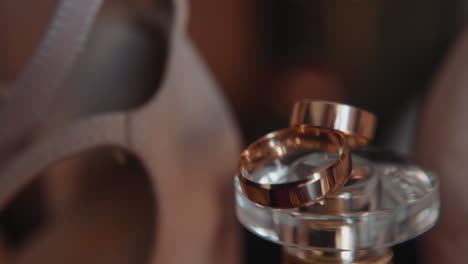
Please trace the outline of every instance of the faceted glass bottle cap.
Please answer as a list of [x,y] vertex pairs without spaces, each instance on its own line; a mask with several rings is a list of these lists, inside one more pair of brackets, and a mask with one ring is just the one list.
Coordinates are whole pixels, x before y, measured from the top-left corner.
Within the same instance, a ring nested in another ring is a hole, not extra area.
[[[307,250],[312,249],[325,251],[356,250],[383,248],[398,244],[422,234],[434,225],[439,215],[439,182],[435,176],[417,167],[393,162],[372,161],[356,153],[352,155],[353,169],[351,178],[342,189],[320,202],[309,206],[291,209],[275,209],[259,205],[246,198],[241,189],[237,178],[235,179],[237,215],[241,223],[253,233],[263,238],[279,244]],[[301,162],[291,161],[290,171],[297,171],[294,164],[313,164],[329,158],[330,153],[315,154],[298,158]],[[276,172],[270,171],[268,177]]]

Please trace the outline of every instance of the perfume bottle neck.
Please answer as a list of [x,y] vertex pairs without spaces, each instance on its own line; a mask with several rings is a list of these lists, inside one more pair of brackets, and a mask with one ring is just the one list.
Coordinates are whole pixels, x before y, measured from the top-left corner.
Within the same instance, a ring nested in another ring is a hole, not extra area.
[[381,249],[349,251],[332,251],[310,250],[303,250],[295,248],[285,247],[283,249],[283,264],[321,264],[325,263],[330,264],[367,264],[371,263],[378,264],[391,264],[393,255],[392,250],[387,248]]

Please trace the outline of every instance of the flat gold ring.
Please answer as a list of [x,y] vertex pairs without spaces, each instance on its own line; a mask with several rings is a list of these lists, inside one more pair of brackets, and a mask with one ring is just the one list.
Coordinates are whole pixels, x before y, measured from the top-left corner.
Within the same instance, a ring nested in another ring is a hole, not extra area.
[[341,132],[345,134],[348,144],[352,147],[356,147],[368,144],[373,138],[376,125],[376,116],[370,112],[364,110],[353,106],[331,102],[304,99],[296,102],[293,108],[290,120],[290,126],[293,127],[301,125],[307,125],[329,129]]
[[[349,147],[342,133],[324,129],[307,126],[297,126],[273,132],[252,143],[241,155],[237,171],[237,176],[243,191],[247,198],[258,204],[274,208],[292,208],[309,205],[335,192],[345,184],[349,177],[352,167]],[[305,155],[314,151],[335,152],[337,156],[336,160],[325,165],[303,169],[301,174],[305,175],[293,181],[283,182],[262,182],[262,177],[268,174],[264,169],[273,164],[279,165],[286,160]]]

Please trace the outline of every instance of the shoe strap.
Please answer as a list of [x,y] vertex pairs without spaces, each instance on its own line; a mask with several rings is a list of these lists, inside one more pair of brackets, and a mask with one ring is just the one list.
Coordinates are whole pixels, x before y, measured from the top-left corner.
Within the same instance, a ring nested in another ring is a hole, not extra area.
[[59,90],[64,85],[73,66],[86,43],[98,12],[102,4],[103,0],[59,0],[55,12],[42,39],[35,52],[17,81],[12,84],[11,92],[5,100],[5,104],[0,110],[0,123],[2,127],[0,131],[0,154],[4,146],[2,145],[21,141],[23,137],[27,137],[47,116],[48,108]]

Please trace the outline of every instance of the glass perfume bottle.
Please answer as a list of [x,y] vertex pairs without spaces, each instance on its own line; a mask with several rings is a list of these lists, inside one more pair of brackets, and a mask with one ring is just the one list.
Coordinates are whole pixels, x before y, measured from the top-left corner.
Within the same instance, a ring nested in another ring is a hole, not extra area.
[[[362,110],[344,105],[325,102],[301,102],[302,106],[311,104],[319,107],[309,107],[298,117],[296,106],[291,122],[305,129],[325,128],[343,135],[348,141],[351,168],[345,183],[333,190],[326,185],[342,176],[337,174],[330,178],[319,178],[317,172],[336,168],[336,163],[343,153],[327,146],[317,133],[315,139],[303,136],[298,130],[285,139],[274,133],[249,146],[242,155],[237,176],[234,183],[238,218],[243,226],[258,236],[281,245],[283,249],[283,264],[312,263],[391,263],[393,254],[390,247],[413,238],[429,230],[435,223],[439,214],[439,183],[436,176],[418,167],[408,164],[401,160],[387,157],[383,151],[377,151],[365,146],[369,138],[356,137],[357,132],[362,134]],[[257,192],[254,196],[246,187],[245,178],[259,183],[258,187],[268,190],[268,195],[259,200]],[[300,187],[310,183],[308,190],[317,195],[304,195],[292,189],[298,182]],[[275,201],[281,199],[307,202],[288,205],[284,200],[280,203]],[[349,131],[356,132],[351,136],[347,135]],[[323,145],[312,144],[312,140]],[[339,173],[346,174],[345,169]],[[329,105],[334,107],[332,112]]]

